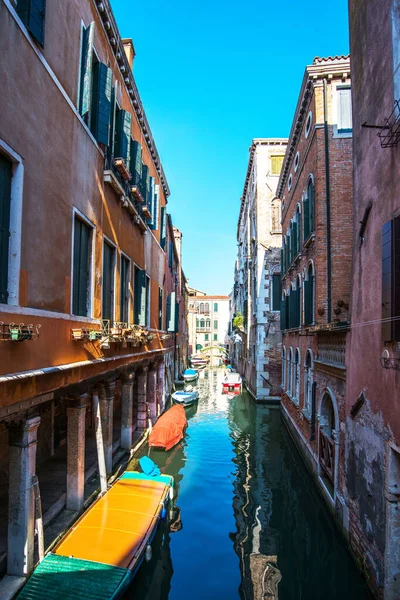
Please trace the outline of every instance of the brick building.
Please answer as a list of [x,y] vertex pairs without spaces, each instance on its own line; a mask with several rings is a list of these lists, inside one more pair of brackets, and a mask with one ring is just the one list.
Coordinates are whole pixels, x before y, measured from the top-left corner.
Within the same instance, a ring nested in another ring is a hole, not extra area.
[[[134,49],[131,40],[121,40],[109,1],[81,0],[66,4],[58,0],[51,2],[0,0],[0,50],[6,69],[2,78],[0,122],[0,463],[0,571],[23,577],[31,572],[34,560],[33,475],[38,474],[45,524],[66,507],[76,518],[89,494],[88,482],[97,466],[95,428],[101,414],[106,471],[110,475],[119,452],[126,451],[164,407],[166,368],[173,366],[175,331],[185,337],[185,282],[172,228],[167,226],[168,186],[132,72]],[[173,255],[173,268],[168,266],[167,241]],[[174,321],[171,314],[180,303],[180,318]]]
[[233,362],[240,373],[245,377],[247,388],[256,400],[280,400],[281,391],[280,386],[281,339],[279,320],[280,297],[281,201],[276,197],[275,192],[287,143],[287,139],[257,138],[252,142],[239,215],[237,231],[238,255],[235,267],[235,278],[233,294],[233,313],[243,315],[243,328],[235,334],[236,341],[233,345]]
[[349,304],[351,269],[352,227],[352,142],[350,64],[349,57],[315,58],[312,65],[306,67],[276,195],[282,200],[282,304],[281,308],[282,350],[282,412],[284,420],[316,480],[329,508],[343,521],[344,476],[343,472],[346,368],[345,361],[346,339],[349,321]]
[[351,328],[347,356],[347,389],[345,413],[347,434],[346,457],[346,480],[348,499],[350,544],[373,589],[386,600],[398,600],[400,596],[400,319],[400,110],[400,2],[396,0],[373,0],[369,2],[350,0],[349,5],[353,92],[354,158],[353,271],[351,294]]

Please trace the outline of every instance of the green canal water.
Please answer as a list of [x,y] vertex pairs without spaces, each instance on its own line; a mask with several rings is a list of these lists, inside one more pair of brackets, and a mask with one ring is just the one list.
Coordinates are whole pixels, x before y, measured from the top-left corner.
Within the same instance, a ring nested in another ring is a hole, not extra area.
[[[302,461],[281,420],[279,408],[256,405],[246,392],[230,400],[221,393],[222,369],[203,371],[197,385],[200,395],[197,405],[188,411],[188,426],[185,439],[168,453],[152,450],[149,455],[165,472],[174,476],[176,485],[176,504],[181,509],[175,532],[170,532],[167,524],[162,524],[152,543],[152,560],[143,564],[123,600],[159,600],[233,599],[260,600],[264,598],[284,600],[363,600],[368,598],[365,586],[341,537],[336,530]],[[267,595],[274,587],[279,579],[278,594]]]

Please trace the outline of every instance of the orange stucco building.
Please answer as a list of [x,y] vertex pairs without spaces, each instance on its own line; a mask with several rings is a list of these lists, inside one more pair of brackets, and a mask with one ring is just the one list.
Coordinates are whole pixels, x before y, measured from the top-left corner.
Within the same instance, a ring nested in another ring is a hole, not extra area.
[[[33,569],[34,553],[32,475],[51,472],[51,461],[58,460],[65,473],[58,498],[42,487],[43,512],[65,507],[77,513],[82,509],[94,440],[97,398],[100,406],[107,474],[111,474],[116,452],[129,449],[136,437],[147,428],[149,418],[154,420],[162,409],[174,377],[175,342],[185,349],[186,323],[186,282],[167,213],[168,185],[132,72],[135,53],[132,41],[120,37],[109,1],[81,0],[45,2],[0,0],[0,50],[7,69],[3,72],[0,101],[0,335],[0,496],[4,514],[0,514],[0,571],[23,577]],[[185,364],[185,351],[180,351],[179,371]],[[30,464],[26,472],[18,472],[18,464]]]

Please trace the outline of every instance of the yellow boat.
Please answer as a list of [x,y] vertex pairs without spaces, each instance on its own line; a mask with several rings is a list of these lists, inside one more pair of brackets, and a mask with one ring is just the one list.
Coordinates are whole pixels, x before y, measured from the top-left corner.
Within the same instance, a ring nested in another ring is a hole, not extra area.
[[114,600],[121,597],[136,573],[144,557],[146,550],[154,535],[161,517],[167,514],[167,505],[173,491],[173,478],[168,475],[149,476],[143,473],[126,471],[112,486],[109,490],[87,509],[66,535],[38,566],[18,596],[18,600],[51,599]]

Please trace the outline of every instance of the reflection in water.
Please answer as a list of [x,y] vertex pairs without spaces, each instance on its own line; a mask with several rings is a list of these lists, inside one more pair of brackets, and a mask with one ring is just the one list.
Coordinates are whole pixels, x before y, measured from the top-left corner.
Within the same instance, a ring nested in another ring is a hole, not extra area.
[[152,544],[153,556],[151,561],[142,565],[124,600],[143,599],[224,599],[242,598],[248,600],[363,600],[367,598],[363,583],[314,486],[311,479],[281,421],[279,408],[256,406],[246,393],[229,400],[221,394],[223,370],[204,370],[197,384],[200,394],[199,402],[186,412],[189,422],[185,439],[169,452],[151,449],[150,457],[158,463],[162,471],[175,476],[175,496],[180,508],[180,516],[174,515],[173,534],[167,524],[162,524]]

